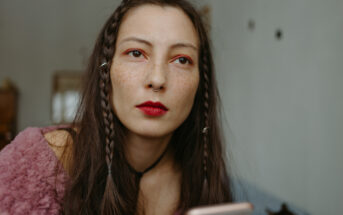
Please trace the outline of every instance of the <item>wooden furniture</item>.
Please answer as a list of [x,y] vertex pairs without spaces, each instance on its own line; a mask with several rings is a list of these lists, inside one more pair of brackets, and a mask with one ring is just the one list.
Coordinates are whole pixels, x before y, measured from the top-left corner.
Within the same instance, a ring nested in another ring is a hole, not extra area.
[[6,145],[15,137],[17,130],[17,109],[18,93],[16,89],[13,85],[9,80],[5,80],[0,88],[0,150]]

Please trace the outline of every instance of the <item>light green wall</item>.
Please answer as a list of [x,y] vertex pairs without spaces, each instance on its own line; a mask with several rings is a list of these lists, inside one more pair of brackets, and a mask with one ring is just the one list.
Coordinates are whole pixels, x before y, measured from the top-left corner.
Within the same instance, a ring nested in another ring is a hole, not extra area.
[[[215,59],[226,118],[226,136],[231,148],[238,174],[250,183],[315,215],[330,215],[341,214],[343,210],[343,155],[343,80],[343,15],[343,1],[325,0],[218,0],[209,2],[213,5],[213,22],[212,35],[215,51]],[[274,38],[274,31],[280,27],[284,32],[284,37],[280,42]],[[248,19],[254,19],[256,23],[255,31],[250,31],[247,26]]]
[[50,103],[52,87],[52,74],[57,70],[71,70],[80,71],[85,68],[87,59],[91,52],[97,35],[107,18],[120,1],[112,0],[103,0],[99,1],[87,0],[32,0],[28,1],[24,0],[0,0],[0,81],[7,77],[14,81],[20,90],[19,108],[18,129],[21,130],[29,126],[42,126],[51,124],[50,113]]

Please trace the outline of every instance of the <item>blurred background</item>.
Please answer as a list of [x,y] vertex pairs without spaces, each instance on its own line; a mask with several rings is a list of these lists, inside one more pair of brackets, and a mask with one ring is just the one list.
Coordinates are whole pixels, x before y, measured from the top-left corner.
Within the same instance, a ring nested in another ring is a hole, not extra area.
[[[267,208],[275,212],[281,210],[281,204],[285,202],[294,214],[332,215],[343,214],[343,41],[343,0],[193,0],[210,24],[210,34],[212,39],[217,78],[222,99],[223,123],[231,169],[235,179],[236,195],[238,201],[250,201],[256,206],[255,214],[265,215]],[[57,123],[67,122],[72,118],[75,102],[78,98],[79,78],[85,68],[97,35],[106,20],[118,4],[119,0],[57,0],[0,0],[0,132],[3,145],[20,131],[29,126],[45,126]]]

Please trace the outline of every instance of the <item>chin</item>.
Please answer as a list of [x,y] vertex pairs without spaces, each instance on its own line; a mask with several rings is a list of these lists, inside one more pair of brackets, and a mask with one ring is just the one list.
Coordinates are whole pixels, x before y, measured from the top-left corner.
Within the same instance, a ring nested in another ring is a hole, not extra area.
[[173,133],[174,130],[158,128],[151,127],[149,128],[143,126],[139,129],[132,129],[128,128],[128,130],[132,133],[137,135],[140,136],[148,138],[162,138],[167,136]]
[[162,138],[171,134],[171,133],[164,132],[152,131],[143,131],[145,132],[141,132],[140,135],[144,137],[151,138]]
[[150,119],[146,120],[146,119],[142,120],[138,119],[130,120],[132,119],[128,120],[122,121],[122,123],[128,132],[128,135],[133,134],[131,135],[136,135],[141,137],[152,138],[162,138],[172,134],[177,128],[178,123],[173,121],[167,121],[169,122],[163,121],[153,121]]

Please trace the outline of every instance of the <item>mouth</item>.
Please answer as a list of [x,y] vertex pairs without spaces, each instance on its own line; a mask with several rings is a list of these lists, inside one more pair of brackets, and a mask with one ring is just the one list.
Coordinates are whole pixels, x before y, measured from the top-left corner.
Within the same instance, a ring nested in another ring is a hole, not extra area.
[[157,102],[148,101],[136,106],[138,108],[145,114],[151,116],[159,116],[165,114],[168,110],[168,108],[162,104],[163,103]]

